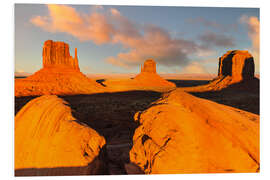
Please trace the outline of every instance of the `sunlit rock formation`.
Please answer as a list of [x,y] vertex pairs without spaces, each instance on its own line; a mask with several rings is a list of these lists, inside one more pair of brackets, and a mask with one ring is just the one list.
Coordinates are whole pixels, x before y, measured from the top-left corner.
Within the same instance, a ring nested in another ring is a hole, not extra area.
[[[244,172],[258,172],[260,167],[259,148],[259,116],[254,114],[193,96],[178,89],[164,95],[161,99],[153,103],[151,107],[142,112],[137,112],[134,118],[140,125],[136,130],[133,139],[133,146],[130,152],[130,158],[131,164],[134,164],[147,174],[163,174],[186,173],[221,173]],[[137,172],[132,172],[132,168],[128,168],[131,174]]]
[[69,45],[63,42],[54,42],[51,40],[49,40],[44,43],[43,50],[43,68],[38,71],[25,79],[15,79],[15,96],[29,96],[44,95],[53,94],[57,95],[80,94],[86,94],[91,93],[100,92],[104,91],[104,87],[98,83],[88,78],[82,73],[80,71],[78,64],[77,49],[75,49],[75,57],[70,56],[69,49]]
[[236,50],[234,51],[229,51],[221,57],[219,58],[219,62],[218,77],[221,78],[228,76],[231,76],[232,82],[230,83],[235,83],[240,82],[244,80],[249,80],[254,78],[254,71],[255,69],[254,64],[254,60],[251,54],[247,51]]
[[51,40],[46,40],[43,47],[43,67],[46,68],[59,68],[79,70],[77,54],[77,48],[75,48],[75,57],[73,58],[70,54],[69,50],[69,46],[67,43],[61,42],[55,42]]
[[156,72],[156,64],[154,60],[150,59],[149,59],[145,61],[143,67],[141,67],[141,73],[137,75],[134,79],[134,82],[138,84],[139,85],[143,86],[156,87],[175,87],[175,84],[166,80],[159,76]]
[[25,176],[29,175],[33,176],[38,175],[68,175],[97,174],[104,173],[104,165],[102,162],[102,149],[105,144],[105,139],[96,132],[96,131],[81,123],[72,116],[71,108],[66,105],[66,102],[54,95],[45,95],[32,100],[23,107],[18,113],[15,118],[15,176]]
[[222,90],[223,89],[229,87],[233,87],[240,88],[246,90],[252,91],[254,90],[258,90],[259,86],[259,81],[254,75],[255,68],[253,56],[247,51],[237,50],[233,50],[235,51],[229,51],[219,58],[218,76],[212,80],[209,84],[201,86],[188,88],[183,88],[183,90],[191,92],[210,91]]
[[141,73],[156,73],[156,62],[154,60],[150,59],[149,59],[145,61],[143,66],[141,66]]
[[119,90],[151,90],[161,92],[165,92],[173,89],[176,88],[175,84],[164,79],[157,74],[156,69],[156,63],[153,59],[149,59],[145,61],[143,66],[141,66],[141,72],[132,79],[127,80],[109,81],[105,81],[104,84],[112,89]]

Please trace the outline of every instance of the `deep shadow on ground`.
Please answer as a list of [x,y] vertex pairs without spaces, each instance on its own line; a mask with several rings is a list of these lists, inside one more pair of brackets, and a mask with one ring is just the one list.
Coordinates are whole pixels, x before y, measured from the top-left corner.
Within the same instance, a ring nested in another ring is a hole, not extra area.
[[[260,80],[256,78],[250,83],[240,83],[233,85],[229,86],[229,87],[219,91],[197,92],[193,92],[189,94],[191,94],[197,97],[198,97],[210,100],[215,102],[233,107],[253,113],[258,114],[259,114],[260,106],[259,81]],[[209,83],[209,81],[205,80],[169,80],[175,83],[179,88],[184,87],[189,87],[203,85]]]
[[168,79],[168,81],[175,83],[176,87],[190,87],[195,86],[204,85],[209,83],[209,80],[172,80]]
[[[108,166],[109,174],[126,174],[124,164],[129,162],[129,152],[132,146],[132,140],[134,132],[138,125],[133,118],[136,112],[147,109],[150,104],[160,98],[161,94],[153,91],[125,91],[127,92],[108,93],[104,93],[85,95],[59,96],[57,97],[63,98],[69,105],[71,107],[73,116],[80,121],[88,125],[95,130],[101,135],[105,137],[106,141],[107,164]],[[28,102],[37,97],[15,97],[15,114]]]

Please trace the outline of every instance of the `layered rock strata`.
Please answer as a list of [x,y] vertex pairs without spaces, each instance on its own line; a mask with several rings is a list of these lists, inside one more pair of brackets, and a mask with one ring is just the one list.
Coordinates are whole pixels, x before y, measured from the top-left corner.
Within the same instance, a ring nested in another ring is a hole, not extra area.
[[66,102],[54,95],[45,95],[32,100],[23,107],[18,113],[15,118],[15,176],[38,176],[47,175],[51,176],[60,175],[76,175],[99,174],[103,174],[105,169],[102,160],[102,150],[106,140],[94,130],[79,121],[72,116],[71,109]]
[[[136,130],[133,139],[133,146],[130,152],[130,160],[132,164],[138,167],[146,174],[167,174],[190,173],[217,173],[248,172],[258,172],[260,167],[259,148],[259,116],[254,114],[199,98],[197,98],[178,89],[164,95],[165,96],[151,105],[153,106],[142,112],[137,112],[134,119],[141,124]],[[128,168],[129,171],[133,170]]]

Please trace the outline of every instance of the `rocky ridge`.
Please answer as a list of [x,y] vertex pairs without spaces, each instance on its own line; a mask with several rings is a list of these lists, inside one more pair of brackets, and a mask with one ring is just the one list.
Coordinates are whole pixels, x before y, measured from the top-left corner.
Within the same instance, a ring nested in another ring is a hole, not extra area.
[[199,98],[197,98],[178,89],[164,95],[164,97],[152,104],[152,106],[146,110],[141,112],[137,112],[134,119],[141,124],[136,130],[133,139],[133,146],[130,152],[130,159],[131,163],[127,166],[127,172],[132,171],[129,167],[135,168],[135,173],[139,170],[134,167],[139,167],[141,171],[147,174],[167,174],[190,173],[214,173],[237,172],[258,172],[260,167],[259,148],[259,116],[254,114]]

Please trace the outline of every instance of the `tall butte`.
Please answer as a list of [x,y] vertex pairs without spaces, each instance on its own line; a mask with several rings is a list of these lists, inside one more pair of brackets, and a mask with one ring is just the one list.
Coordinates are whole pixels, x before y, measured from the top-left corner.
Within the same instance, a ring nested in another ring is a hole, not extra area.
[[77,70],[79,71],[80,70],[79,68],[77,54],[77,48],[75,48],[75,57],[73,58],[70,54],[69,50],[69,46],[67,43],[61,42],[55,42],[51,40],[46,40],[43,47],[43,68],[60,68]]
[[247,91],[252,91],[257,92],[259,89],[259,80],[254,76],[255,68],[254,59],[252,55],[248,51],[240,50],[231,50],[233,51],[228,51],[223,55],[219,59],[218,76],[212,80],[209,84],[195,87],[191,87],[183,88],[182,89],[189,92],[195,92],[214,91],[218,91],[228,87],[235,88]]
[[70,54],[69,49],[69,45],[64,42],[55,42],[51,40],[44,41],[42,57],[43,55],[43,68],[33,74],[25,79],[15,79],[15,96],[32,96],[53,94],[57,95],[80,94],[86,94],[104,91],[104,87],[98,83],[86,77],[80,70],[78,63],[77,48],[75,48],[75,57],[73,58]]

